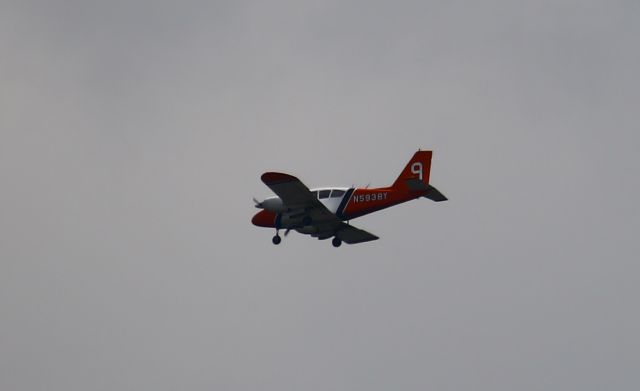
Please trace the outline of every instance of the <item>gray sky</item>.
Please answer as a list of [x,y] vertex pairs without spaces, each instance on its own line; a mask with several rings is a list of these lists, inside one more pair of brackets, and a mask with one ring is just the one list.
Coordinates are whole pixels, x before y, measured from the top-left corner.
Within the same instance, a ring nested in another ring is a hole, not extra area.
[[[640,298],[638,133],[640,5],[637,1],[324,1],[228,2],[194,1],[6,1],[0,5],[0,390],[600,390],[640,389]],[[431,182],[450,198],[449,203],[415,201],[353,221],[382,240],[334,249],[330,244],[292,233],[278,248],[271,244],[272,231],[251,226],[252,198],[271,194],[258,178],[263,171],[280,170],[297,175],[308,185],[389,185],[417,148],[434,149]]]

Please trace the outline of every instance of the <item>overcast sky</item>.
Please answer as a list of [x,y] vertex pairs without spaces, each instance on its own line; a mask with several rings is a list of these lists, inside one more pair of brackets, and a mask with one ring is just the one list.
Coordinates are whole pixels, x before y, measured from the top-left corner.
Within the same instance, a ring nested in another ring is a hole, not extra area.
[[[640,1],[228,1],[7,1],[0,2],[0,390],[640,390],[640,318],[639,209]],[[293,173],[309,186],[383,186],[391,183],[417,148],[434,150],[431,183],[451,199],[443,204],[420,199],[351,222],[381,237],[378,241],[339,248],[293,232],[277,247],[270,244],[274,231],[252,226],[253,198],[271,195],[258,177],[266,170]]]

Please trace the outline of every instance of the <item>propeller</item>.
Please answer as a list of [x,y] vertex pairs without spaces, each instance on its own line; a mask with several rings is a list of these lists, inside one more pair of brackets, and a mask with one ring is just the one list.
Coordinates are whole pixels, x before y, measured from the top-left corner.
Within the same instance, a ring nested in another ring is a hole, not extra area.
[[254,196],[253,199],[253,200],[255,204],[255,207],[258,208],[262,209],[263,207],[263,206],[262,202],[258,201]]

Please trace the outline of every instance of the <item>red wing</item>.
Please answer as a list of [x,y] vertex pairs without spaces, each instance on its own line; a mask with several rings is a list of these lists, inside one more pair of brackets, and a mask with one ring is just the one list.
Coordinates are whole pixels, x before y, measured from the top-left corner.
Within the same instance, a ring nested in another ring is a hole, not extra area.
[[288,174],[273,172],[267,172],[262,175],[261,179],[283,202],[287,207],[292,209],[309,207],[322,205],[304,184],[297,178]]

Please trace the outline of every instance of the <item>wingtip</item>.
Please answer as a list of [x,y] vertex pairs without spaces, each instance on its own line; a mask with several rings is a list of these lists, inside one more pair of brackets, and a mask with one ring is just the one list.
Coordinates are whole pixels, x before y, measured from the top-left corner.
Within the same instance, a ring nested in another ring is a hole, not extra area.
[[297,179],[293,176],[288,174],[276,172],[264,172],[266,173],[262,174],[261,179],[265,184],[269,184],[285,182],[291,181]]

